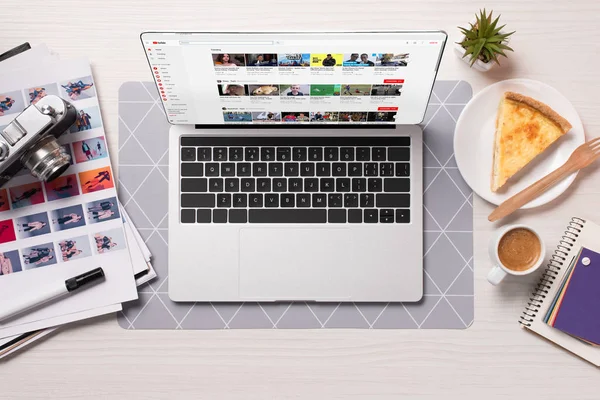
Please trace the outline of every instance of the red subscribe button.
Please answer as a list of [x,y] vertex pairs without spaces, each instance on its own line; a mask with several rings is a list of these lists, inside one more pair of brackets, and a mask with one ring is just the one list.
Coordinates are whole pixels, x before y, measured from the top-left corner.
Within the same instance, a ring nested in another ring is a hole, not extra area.
[[398,111],[398,107],[378,107],[377,111]]
[[404,79],[384,79],[384,83],[387,84],[400,84],[404,83]]

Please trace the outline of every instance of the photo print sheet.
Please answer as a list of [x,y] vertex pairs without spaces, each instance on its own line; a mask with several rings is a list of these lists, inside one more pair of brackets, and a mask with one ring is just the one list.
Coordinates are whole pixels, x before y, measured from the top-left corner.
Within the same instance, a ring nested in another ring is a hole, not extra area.
[[77,122],[58,140],[71,154],[71,166],[59,179],[44,184],[26,172],[20,173],[0,189],[0,303],[12,301],[23,293],[45,284],[60,282],[96,267],[102,267],[106,275],[105,281],[48,307],[41,308],[25,315],[0,323],[0,338],[49,326],[44,320],[56,322],[58,316],[65,316],[61,323],[70,321],[66,315],[135,299],[137,295],[130,256],[125,238],[122,215],[116,195],[115,181],[107,148],[95,83],[88,60],[56,61],[34,69],[9,72],[0,76],[0,127],[8,125],[24,108],[48,95],[57,95],[69,102],[77,109]]

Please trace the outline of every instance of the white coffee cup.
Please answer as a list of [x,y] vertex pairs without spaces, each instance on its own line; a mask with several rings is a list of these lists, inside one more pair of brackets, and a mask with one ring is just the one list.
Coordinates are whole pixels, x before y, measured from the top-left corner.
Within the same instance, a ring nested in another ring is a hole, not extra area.
[[[494,266],[487,276],[489,282],[494,285],[498,285],[507,275],[520,276],[528,275],[536,271],[543,263],[545,256],[545,246],[539,234],[534,229],[529,226],[521,224],[504,226],[497,230],[492,236],[489,243],[489,255]],[[540,244],[540,251],[537,261],[528,269],[521,271],[517,271],[509,268],[502,264],[498,251],[501,239],[509,232],[520,227],[533,233],[537,238]]]

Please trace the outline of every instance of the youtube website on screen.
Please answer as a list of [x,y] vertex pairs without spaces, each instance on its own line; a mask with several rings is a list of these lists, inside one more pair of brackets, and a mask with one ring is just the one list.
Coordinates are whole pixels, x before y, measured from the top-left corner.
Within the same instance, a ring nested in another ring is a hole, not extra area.
[[385,32],[381,33],[211,34],[143,33],[142,42],[169,122],[176,124],[221,125],[251,124],[416,124],[423,119],[447,35],[440,32],[399,33]]

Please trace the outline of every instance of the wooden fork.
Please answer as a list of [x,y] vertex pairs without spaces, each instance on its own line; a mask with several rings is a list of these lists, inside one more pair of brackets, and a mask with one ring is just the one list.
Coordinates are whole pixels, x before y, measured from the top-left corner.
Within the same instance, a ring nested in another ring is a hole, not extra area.
[[549,174],[508,199],[501,204],[489,215],[488,220],[492,222],[496,221],[509,215],[521,207],[539,196],[564,178],[572,173],[588,166],[598,158],[600,157],[600,136],[580,145],[571,155],[566,163]]

